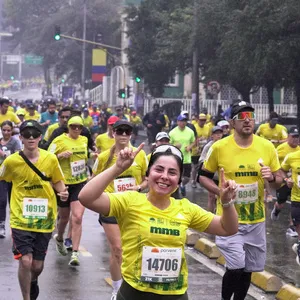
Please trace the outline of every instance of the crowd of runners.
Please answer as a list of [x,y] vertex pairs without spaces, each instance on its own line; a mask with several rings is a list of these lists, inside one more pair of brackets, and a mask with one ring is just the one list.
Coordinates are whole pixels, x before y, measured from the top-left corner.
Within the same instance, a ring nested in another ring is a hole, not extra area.
[[[0,98],[0,124],[1,128],[0,151],[0,238],[6,238],[9,232],[4,223],[9,216],[14,256],[19,262],[18,279],[24,300],[38,299],[39,293],[38,277],[43,270],[48,245],[52,237],[59,255],[69,257],[69,266],[80,267],[79,247],[83,228],[82,221],[86,207],[99,214],[99,222],[105,232],[110,250],[110,270],[113,290],[111,300],[162,299],[179,300],[188,299],[188,269],[184,251],[186,230],[190,228],[216,235],[216,243],[226,261],[226,271],[223,277],[221,292],[223,300],[244,300],[250,285],[252,272],[264,271],[266,257],[266,242],[265,221],[267,217],[277,222],[285,202],[291,199],[290,225],[285,234],[297,238],[300,233],[300,165],[299,130],[294,125],[288,129],[280,124],[280,117],[273,111],[269,119],[255,130],[255,112],[251,104],[243,101],[235,101],[227,111],[214,117],[203,111],[198,115],[190,115],[188,111],[183,111],[175,118],[170,118],[160,110],[159,104],[153,104],[153,110],[140,117],[133,107],[121,107],[109,108],[105,102],[100,105],[89,103],[66,105],[54,99],[49,99],[43,103],[28,101],[16,104],[5,98]],[[186,199],[186,189],[189,184],[193,189],[204,188],[208,191],[207,206],[202,208]],[[139,131],[145,127],[149,144],[137,144]],[[300,248],[298,240],[293,247],[297,262],[300,266]],[[265,204],[269,201],[275,201],[271,215],[266,215]]]

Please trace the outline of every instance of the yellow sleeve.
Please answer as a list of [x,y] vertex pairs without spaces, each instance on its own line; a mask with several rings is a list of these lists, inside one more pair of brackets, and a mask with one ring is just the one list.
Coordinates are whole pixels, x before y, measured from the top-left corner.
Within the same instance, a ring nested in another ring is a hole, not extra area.
[[145,152],[143,150],[139,153],[143,154],[141,156],[141,161],[142,159],[141,163],[142,169],[141,172],[143,177],[144,175],[145,177],[146,173],[148,166],[148,160]]
[[281,131],[282,139],[287,139],[288,135],[287,133],[287,129],[283,126],[281,127],[283,127]]
[[48,150],[49,152],[54,154],[57,155],[57,154],[62,152],[62,150],[60,144],[61,144],[59,140],[58,139],[54,139],[52,143],[49,146]]
[[206,158],[204,161],[203,167],[208,171],[214,173],[218,170],[218,149],[214,143],[210,148],[206,156]]
[[44,136],[44,140],[47,141],[49,140],[49,136],[50,136],[49,132],[49,128],[48,128]]
[[15,113],[12,113],[12,122],[16,124],[19,124],[21,121],[20,120]]
[[289,154],[287,154],[284,159],[281,165],[281,167],[284,171],[288,172],[291,168],[289,156]]
[[101,147],[101,140],[100,136],[102,135],[98,135],[96,139],[96,143],[95,141],[97,149],[99,150]]
[[4,180],[8,182],[11,182],[13,178],[12,179],[13,175],[12,172],[9,167],[9,163],[10,159],[6,158],[8,159],[5,159],[0,168],[0,180]]
[[127,210],[129,206],[130,200],[132,199],[136,200],[136,198],[140,196],[138,192],[128,191],[129,192],[113,193],[107,193],[108,196],[110,200],[110,211],[108,216],[113,216],[117,218],[122,218]]
[[197,204],[190,203],[190,208],[192,217],[191,222],[189,227],[201,232],[205,231],[212,221],[214,217],[214,214],[205,210],[197,205]]
[[260,125],[257,130],[256,133],[256,135],[260,136],[261,132],[261,126],[263,125]]
[[94,175],[96,175],[102,172],[104,167],[103,165],[103,161],[105,161],[101,158],[103,157],[99,155],[98,156],[93,166],[92,171]]
[[54,183],[56,183],[61,180],[63,181],[64,180],[64,176],[58,161],[57,157],[53,155],[52,158],[51,162],[52,170],[52,176],[51,176],[53,184]]

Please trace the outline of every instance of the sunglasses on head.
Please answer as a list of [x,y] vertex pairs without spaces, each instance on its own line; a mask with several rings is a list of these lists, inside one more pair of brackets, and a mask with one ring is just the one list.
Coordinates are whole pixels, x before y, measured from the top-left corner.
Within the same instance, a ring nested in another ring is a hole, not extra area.
[[73,130],[77,130],[75,129],[82,130],[83,128],[83,126],[78,124],[70,124],[69,127]]
[[244,111],[246,112],[241,112],[234,116],[232,119],[241,120],[245,120],[247,118],[251,120],[255,119],[255,113],[250,111]]
[[24,130],[21,134],[21,136],[25,138],[26,139],[28,139],[32,137],[35,139],[41,136],[41,132],[37,131],[39,130],[31,129],[28,129]]
[[183,156],[181,151],[177,148],[175,146],[169,145],[161,145],[157,147],[156,147],[154,151],[152,152],[152,156],[157,153],[162,153],[170,152],[174,155],[178,157],[182,160],[183,160]]
[[124,133],[129,136],[130,135],[132,134],[132,129],[130,128],[117,128],[115,131],[116,135],[123,135]]

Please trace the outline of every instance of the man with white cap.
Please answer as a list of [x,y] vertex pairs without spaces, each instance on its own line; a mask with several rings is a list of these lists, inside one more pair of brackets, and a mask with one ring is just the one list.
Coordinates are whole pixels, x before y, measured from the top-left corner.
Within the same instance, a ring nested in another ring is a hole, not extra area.
[[223,137],[226,137],[230,135],[230,125],[228,121],[226,120],[222,120],[218,122],[217,125],[218,126],[222,128],[223,130]]

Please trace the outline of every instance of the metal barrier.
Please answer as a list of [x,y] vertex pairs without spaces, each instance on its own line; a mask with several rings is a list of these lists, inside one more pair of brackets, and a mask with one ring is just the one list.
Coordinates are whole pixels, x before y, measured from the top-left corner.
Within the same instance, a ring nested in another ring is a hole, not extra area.
[[[150,98],[144,100],[144,114],[145,114],[153,109],[153,104],[156,103],[160,104],[161,107],[165,104],[170,103],[175,101],[178,102],[178,101],[182,103],[182,110],[187,110],[191,116],[195,112],[192,109],[192,99],[185,99],[163,98]],[[213,116],[217,115],[218,107],[220,104],[224,112],[230,105],[231,101],[229,100],[211,100],[205,99],[200,102],[200,112],[205,108],[209,114]],[[297,111],[297,104],[274,104],[274,111],[283,116],[286,115],[291,116],[295,116]],[[256,115],[256,121],[259,123],[269,118],[269,104],[252,104],[255,109]]]

